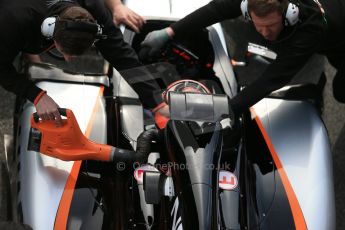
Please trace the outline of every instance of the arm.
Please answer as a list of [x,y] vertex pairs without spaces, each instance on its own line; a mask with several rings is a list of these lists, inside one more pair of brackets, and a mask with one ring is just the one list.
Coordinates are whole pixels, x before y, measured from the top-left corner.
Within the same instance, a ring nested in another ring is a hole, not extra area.
[[215,0],[200,8],[168,27],[163,29],[150,32],[145,38],[145,40],[141,44],[142,49],[140,51],[139,56],[144,60],[149,58],[157,54],[160,49],[165,45],[168,40],[175,36],[180,37],[185,37],[191,35],[200,30],[215,23],[225,20],[225,19],[236,18],[242,14],[240,8],[241,0]]
[[101,39],[95,43],[96,46],[102,54],[104,58],[118,70],[121,70],[135,67],[140,65],[140,63],[135,52],[131,46],[123,40],[123,35],[119,28],[115,26],[112,20],[112,16],[105,6],[102,1],[85,0],[85,7],[95,18],[103,27],[103,34],[107,36],[107,39]]
[[25,98],[34,103],[37,112],[40,117],[44,120],[55,120],[57,125],[61,125],[61,118],[59,113],[57,109],[59,107],[54,100],[49,97],[43,90],[39,88],[31,81],[21,74],[17,73],[12,64],[8,64],[2,59],[0,63],[0,85],[7,90],[15,94],[20,97]]
[[[22,24],[11,14],[1,14],[0,19],[0,27],[7,31],[1,34],[0,35],[0,84],[3,88],[15,94],[19,97],[25,98],[34,103],[38,114],[43,120],[56,120],[57,125],[61,125],[61,118],[59,113],[57,110],[58,106],[51,98],[47,96],[43,90],[39,88],[22,74],[18,74],[12,63],[14,59],[19,53],[21,49],[21,44],[25,44],[26,40],[25,35],[22,34],[23,28],[21,28]],[[6,23],[10,17],[16,25]]]
[[144,18],[139,15],[130,9],[121,2],[121,0],[105,0],[106,4],[111,11],[113,16],[113,20],[116,25],[123,24],[125,24],[131,28],[136,32],[139,33],[141,28],[145,22]]
[[[112,66],[119,70],[128,69],[141,66],[136,54],[132,48],[127,43],[123,41],[122,33],[114,26],[113,30],[109,31],[107,34],[108,36],[106,40],[97,41],[96,45],[102,54],[104,58],[110,62]],[[161,94],[161,90],[155,79],[145,79],[138,77],[131,79],[124,75],[123,76],[125,79],[133,88],[138,94],[145,108],[153,108],[157,105],[162,101]],[[142,75],[145,76],[149,75]]]
[[[122,32],[114,24],[110,12],[103,6],[101,1],[85,0],[85,7],[95,18],[98,22],[104,26],[103,32],[108,38],[99,40],[95,44],[105,59],[114,67],[119,71],[122,70],[141,66],[141,65],[135,52],[131,46],[123,40]],[[129,83],[138,94],[145,108],[153,108],[162,101],[160,88],[154,79],[145,80],[140,78],[130,79],[126,76],[124,76],[125,80]]]
[[230,104],[235,113],[241,113],[274,91],[288,84],[292,79],[302,68],[313,54],[316,53],[319,43],[322,38],[323,28],[314,26],[316,27],[305,27],[298,29],[294,35],[285,42],[280,44],[278,49],[276,50],[278,55],[276,60],[269,66],[261,76],[237,95],[231,99]]
[[34,83],[27,79],[21,74],[17,73],[11,62],[6,64],[5,62],[1,61],[0,64],[0,85],[5,89],[15,94],[20,97],[26,98],[32,102],[34,101],[36,97],[42,90],[35,85]]
[[227,19],[237,18],[242,14],[240,9],[240,5],[242,0],[214,0],[209,3],[186,16],[177,22],[171,25],[171,27],[175,34],[178,36],[193,34],[194,32],[216,23],[220,22]]

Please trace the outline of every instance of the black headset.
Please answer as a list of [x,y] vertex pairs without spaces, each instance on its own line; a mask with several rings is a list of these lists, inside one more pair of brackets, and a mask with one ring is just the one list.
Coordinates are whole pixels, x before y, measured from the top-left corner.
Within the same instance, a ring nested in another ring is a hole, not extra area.
[[[287,7],[284,11],[283,15],[284,21],[284,25],[287,26],[292,26],[296,25],[299,21],[299,7],[291,1],[289,0],[288,6]],[[245,19],[250,21],[251,19],[250,15],[248,11],[248,0],[242,0],[241,5],[240,4],[241,11]],[[277,1],[281,2],[283,0],[277,0]]]
[[41,31],[42,35],[49,39],[52,39],[54,35],[56,23],[63,23],[64,25],[64,29],[68,30],[81,31],[88,32],[92,34],[94,34],[96,39],[103,38],[104,38],[104,35],[102,35],[102,28],[98,23],[87,20],[73,19],[61,19],[57,16],[53,16],[45,19],[41,25]]

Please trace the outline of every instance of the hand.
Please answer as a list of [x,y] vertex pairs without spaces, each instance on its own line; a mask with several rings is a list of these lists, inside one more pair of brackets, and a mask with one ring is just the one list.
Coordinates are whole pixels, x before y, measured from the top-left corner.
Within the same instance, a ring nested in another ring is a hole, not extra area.
[[58,110],[59,106],[57,105],[53,99],[46,94],[44,94],[37,103],[36,105],[36,109],[37,113],[39,116],[43,121],[46,121],[50,120],[55,121],[57,127],[62,126],[62,121],[61,116]]
[[139,53],[139,57],[143,60],[150,58],[157,54],[160,50],[174,34],[173,30],[169,27],[164,29],[153,31],[149,33],[148,33],[144,40],[141,44],[141,49]]
[[130,9],[126,6],[121,3],[122,4],[118,4],[113,7],[113,19],[115,24],[117,25],[121,24],[125,24],[135,31],[137,33],[139,33],[144,23],[145,24],[146,23],[145,19]]

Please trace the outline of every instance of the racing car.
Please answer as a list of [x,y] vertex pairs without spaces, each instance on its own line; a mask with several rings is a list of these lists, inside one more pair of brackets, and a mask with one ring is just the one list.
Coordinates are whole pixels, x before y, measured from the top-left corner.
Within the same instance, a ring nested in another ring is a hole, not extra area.
[[[321,118],[314,94],[303,93],[306,85],[290,85],[273,93],[259,102],[238,118],[231,115],[228,103],[244,86],[238,84],[239,77],[231,61],[221,24],[215,24],[183,40],[173,40],[163,48],[159,55],[143,63],[147,65],[119,72],[113,68],[103,71],[104,61],[96,52],[91,58],[97,58],[101,66],[98,72],[65,70],[65,66],[54,60],[49,63],[33,63],[23,68],[28,77],[49,93],[64,110],[60,111],[65,116],[63,128],[55,128],[36,117],[34,105],[27,101],[16,100],[14,135],[5,139],[6,163],[9,175],[8,187],[12,198],[11,213],[15,222],[24,222],[35,230],[44,229],[335,229],[335,212],[331,153],[327,133]],[[137,34],[128,28],[123,27],[124,38],[138,52],[145,35],[151,31],[163,28],[201,6],[208,1],[150,1],[126,1],[128,6],[145,17],[147,21],[141,33]],[[163,125],[159,125],[152,112],[143,108],[138,96],[123,77],[132,76],[146,79],[145,75],[154,76],[163,88],[162,93],[164,100],[170,107],[170,119],[165,120]],[[265,59],[253,54],[251,61],[266,65]]]

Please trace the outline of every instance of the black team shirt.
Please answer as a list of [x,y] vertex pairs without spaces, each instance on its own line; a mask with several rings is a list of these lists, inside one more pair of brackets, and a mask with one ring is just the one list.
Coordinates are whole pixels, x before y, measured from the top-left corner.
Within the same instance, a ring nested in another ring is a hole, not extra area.
[[[325,19],[316,1],[310,0],[292,1],[299,6],[299,17],[300,21],[294,26],[284,28],[275,42],[266,41],[262,38],[261,44],[269,48],[277,53],[277,58],[258,79],[248,86],[231,100],[230,103],[234,112],[242,112],[272,92],[286,85],[305,64],[311,56],[316,53],[324,54],[329,57],[345,58],[345,40],[343,31],[345,31],[345,1],[341,0],[321,0],[320,2],[325,12]],[[172,25],[171,25],[177,37],[191,34],[195,31],[221,21],[228,19],[233,19],[242,15],[240,7],[241,0],[214,0]]]
[[[78,5],[88,10],[93,16],[99,24],[103,25],[103,34],[107,34],[107,39],[98,40],[95,44],[105,59],[118,70],[122,70],[136,67],[141,65],[135,52],[123,39],[121,31],[114,25],[111,14],[104,5],[104,1],[98,0],[54,1],[46,0],[0,0],[0,26],[1,30],[0,37],[0,85],[7,90],[12,92],[19,96],[27,99],[33,102],[42,89],[38,88],[33,82],[27,79],[22,75],[17,73],[13,65],[14,58],[21,52],[32,54],[38,54],[52,46],[54,40],[49,40],[41,34],[41,24],[46,17],[58,15],[67,7],[71,6]],[[155,99],[153,95],[158,89],[154,81],[137,82],[131,85],[138,94],[145,107],[149,108],[153,108],[160,102],[157,95]]]

